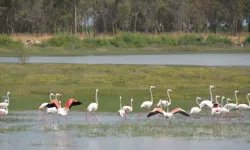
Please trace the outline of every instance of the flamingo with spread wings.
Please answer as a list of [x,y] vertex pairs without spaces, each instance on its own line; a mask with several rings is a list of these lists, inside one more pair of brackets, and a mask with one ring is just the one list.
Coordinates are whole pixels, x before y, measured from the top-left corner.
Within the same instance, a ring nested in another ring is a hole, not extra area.
[[190,115],[184,110],[178,107],[174,109],[170,112],[165,112],[163,109],[159,108],[155,108],[151,111],[149,113],[147,116],[148,117],[150,117],[156,114],[160,114],[159,113],[163,115],[165,117],[166,117],[167,120],[168,118],[171,124],[171,118],[174,114],[179,113],[185,116],[189,117]]
[[72,98],[70,98],[66,103],[62,109],[61,105],[58,100],[53,100],[45,106],[47,108],[56,107],[58,111],[57,112],[59,115],[66,116],[73,105],[74,106],[80,105],[83,103],[79,101]]

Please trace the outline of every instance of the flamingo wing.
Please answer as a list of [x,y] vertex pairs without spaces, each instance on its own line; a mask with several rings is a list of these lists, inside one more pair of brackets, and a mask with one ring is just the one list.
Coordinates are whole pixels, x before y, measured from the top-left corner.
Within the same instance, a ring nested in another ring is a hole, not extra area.
[[218,103],[214,103],[213,106],[213,108],[220,107],[222,106]]
[[180,108],[176,108],[170,112],[174,113],[173,114],[179,113],[186,116],[190,116],[186,111]]
[[53,100],[45,106],[45,108],[49,108],[56,107],[57,109],[61,107],[58,100]]
[[81,104],[83,103],[79,101],[71,98],[69,99],[68,100],[65,105],[65,107],[70,109],[72,106],[82,105]]
[[162,114],[164,114],[165,111],[160,108],[154,108],[152,111],[151,110],[147,116],[148,117],[152,116],[159,113]]

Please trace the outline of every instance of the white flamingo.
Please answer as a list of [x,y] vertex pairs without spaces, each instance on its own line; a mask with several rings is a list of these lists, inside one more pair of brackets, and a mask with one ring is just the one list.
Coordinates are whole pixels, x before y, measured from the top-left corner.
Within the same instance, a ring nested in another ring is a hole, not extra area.
[[200,108],[201,108],[205,106],[209,107],[210,108],[214,107],[213,106],[213,99],[212,92],[212,88],[214,88],[214,86],[212,85],[210,85],[210,100],[203,100],[200,104]]
[[5,108],[9,106],[9,100],[10,102],[9,98],[11,94],[10,92],[7,92],[6,98],[7,97],[4,101],[5,102],[0,103],[0,108]]
[[[223,104],[225,103],[223,102],[225,98],[225,96],[222,96],[221,101],[221,108],[222,106],[221,111],[221,115],[226,114],[226,118],[228,118],[229,120],[228,114],[230,110],[225,107],[224,106]],[[229,100],[230,101],[232,100],[230,98],[227,98],[227,105]]]
[[230,110],[235,109],[237,107],[238,103],[237,93],[240,91],[236,90],[235,91],[235,95],[236,103],[227,103],[224,107]]
[[141,104],[141,108],[146,108],[150,109],[153,104],[153,99],[152,88],[155,88],[155,86],[150,86],[150,89],[151,101],[145,101]]
[[[47,103],[42,103],[39,107],[38,117],[39,119],[40,115],[43,115],[43,119],[45,120],[46,118],[44,113],[42,112],[44,111],[49,108],[46,108],[46,105],[49,103],[45,102]],[[50,97],[49,95],[50,99],[50,103],[52,100],[52,96],[56,96],[55,95],[54,93],[50,93]],[[52,107],[52,109],[53,109],[53,108]],[[42,113],[43,114],[41,114],[41,113]]]
[[[95,97],[95,101],[97,102],[90,103],[88,107],[87,106],[87,111],[90,112],[92,112],[93,115],[91,116],[94,116],[94,112],[98,109],[98,96],[97,92],[98,94],[98,89],[96,89]],[[86,112],[86,121],[88,119],[87,116],[88,116]],[[97,121],[96,115],[95,117],[96,121]]]
[[167,90],[167,96],[168,94],[169,101],[166,100],[162,100],[160,99],[157,105],[157,107],[162,107],[160,108],[164,107],[167,107],[167,112],[169,112],[169,107],[171,104],[171,99],[169,93],[170,92],[172,92],[172,90],[170,89]]
[[6,118],[6,116],[8,113],[8,107],[3,107],[5,108],[0,108],[0,119],[3,114]]
[[134,100],[133,99],[132,97],[131,99],[130,102],[131,100],[131,105],[129,106],[127,105],[123,106],[123,110],[128,113],[132,112],[133,110],[133,105],[132,104]]
[[196,115],[196,118],[199,118],[197,116],[199,115],[197,114],[201,112],[201,108],[199,102],[197,101],[202,99],[200,97],[196,97],[196,103],[197,103],[199,107],[192,107],[190,112],[190,116],[192,114]]
[[120,117],[124,117],[126,120],[126,114],[124,109],[123,111],[122,104],[122,97],[120,95],[120,110],[118,110],[118,114],[119,112]]
[[170,112],[165,112],[163,109],[159,108],[154,108],[152,111],[151,110],[147,116],[148,117],[152,116],[159,113],[163,115],[165,117],[166,117],[167,120],[168,118],[171,124],[171,118],[174,114],[179,113],[181,114],[189,117],[190,115],[184,110],[180,108],[176,108],[174,109]]
[[[238,109],[242,112],[244,110],[250,109],[250,102],[248,96],[249,98],[250,94],[249,92],[246,97],[248,102],[248,106],[247,104],[240,104],[236,106],[236,109]],[[242,117],[244,117],[244,114],[241,113]]]

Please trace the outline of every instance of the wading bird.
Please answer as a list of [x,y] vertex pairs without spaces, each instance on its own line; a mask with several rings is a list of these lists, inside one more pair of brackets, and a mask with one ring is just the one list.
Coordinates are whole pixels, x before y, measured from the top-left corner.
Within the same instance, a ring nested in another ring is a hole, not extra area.
[[235,89],[235,93],[234,91],[235,95],[236,103],[227,103],[224,107],[230,110],[235,109],[237,107],[238,103],[237,93],[240,91],[236,90]]
[[[46,118],[44,112],[47,108],[45,106],[49,103],[45,102],[47,103],[42,103],[39,107],[38,117],[39,119],[42,114],[43,116],[44,121]],[[56,96],[55,95],[54,93],[50,93],[50,97],[49,95],[50,99],[50,103],[52,100],[52,96]],[[52,109],[54,109],[53,107]]]
[[133,111],[133,105],[132,104],[134,100],[133,99],[132,97],[130,101],[131,103],[130,107],[129,105],[127,105],[123,106],[123,110],[127,113],[129,113]]
[[[153,99],[152,88],[155,88],[155,86],[150,86],[150,91],[151,101],[145,101],[141,104],[141,108],[147,108],[148,110],[152,107],[153,103]],[[140,114],[139,112],[139,116],[140,118]]]
[[7,92],[6,99],[5,98],[4,102],[0,103],[0,108],[5,108],[9,106],[9,100],[10,102],[9,98],[11,94],[10,92]]
[[152,116],[159,113],[163,115],[165,117],[166,117],[167,120],[168,118],[171,124],[171,118],[174,114],[179,113],[185,116],[189,116],[187,117],[191,116],[184,110],[180,108],[176,108],[174,109],[170,112],[165,112],[163,109],[159,108],[154,108],[152,111],[151,110],[147,116],[148,117]]
[[250,103],[249,99],[250,93],[248,93],[246,97],[248,102],[248,106],[247,104],[240,104],[236,106],[236,109],[240,109],[238,110],[241,111],[241,116],[244,117],[244,114],[242,113],[244,109],[245,110],[250,109]]
[[3,114],[6,118],[6,116],[8,113],[8,107],[3,107],[5,108],[0,108],[0,118],[1,118]]
[[167,90],[167,96],[168,94],[169,101],[166,100],[162,100],[160,99],[157,105],[157,107],[162,107],[160,108],[164,107],[167,107],[167,112],[169,112],[169,107],[171,104],[171,99],[169,93],[170,92],[172,92],[172,90],[170,89]]
[[72,98],[70,98],[66,103],[62,109],[61,105],[58,100],[53,100],[44,107],[48,108],[55,107],[58,109],[58,112],[57,112],[59,115],[66,116],[71,108],[73,106],[80,105],[83,103],[79,101]]
[[[52,108],[47,108],[47,113],[49,113],[56,114],[58,110],[57,109],[56,107],[50,107]],[[56,92],[55,99],[58,100],[58,96],[62,97],[61,96],[61,94],[57,93]],[[61,101],[58,102],[61,104]],[[50,101],[52,101],[51,99]]]
[[120,117],[124,117],[126,120],[126,114],[124,109],[123,111],[122,104],[122,97],[120,95],[120,110],[118,110],[118,114],[119,112]]
[[[229,111],[230,110],[225,107],[224,108],[224,104],[223,106],[224,102],[225,96],[222,96],[221,101],[221,105],[220,103],[221,107],[221,116],[222,118],[224,114],[226,114],[226,118],[229,119],[228,115]],[[228,98],[227,98],[227,104],[228,102],[229,101],[232,99]]]
[[205,106],[209,107],[210,108],[214,107],[213,106],[213,99],[212,92],[212,88],[214,88],[214,86],[212,85],[210,85],[210,100],[203,100],[200,104],[200,108],[201,108]]
[[[94,114],[94,113],[98,108],[98,89],[96,89],[95,97],[95,101],[97,102],[90,103],[88,107],[87,106],[87,111],[90,112],[92,112],[92,118],[93,120],[94,115],[97,122],[97,118]],[[86,121],[88,119],[88,115],[86,111]]]
[[195,118],[198,118],[198,113],[200,113],[201,109],[200,105],[198,101],[198,100],[202,100],[201,99],[200,97],[196,97],[196,103],[197,103],[199,107],[192,107],[190,113],[190,115],[193,114],[197,117]]
[[219,115],[221,112],[222,107],[221,106],[218,102],[218,98],[221,96],[217,95],[216,94],[215,100],[216,98],[216,103],[214,103],[212,109],[211,110],[211,114],[214,115]]

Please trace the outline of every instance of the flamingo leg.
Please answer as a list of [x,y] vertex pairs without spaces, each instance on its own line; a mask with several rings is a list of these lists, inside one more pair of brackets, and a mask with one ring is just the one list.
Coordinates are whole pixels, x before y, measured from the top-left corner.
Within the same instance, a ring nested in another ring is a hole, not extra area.
[[95,113],[95,119],[97,123],[98,121],[96,114]]
[[85,120],[88,120],[88,111],[86,109],[85,114]]

